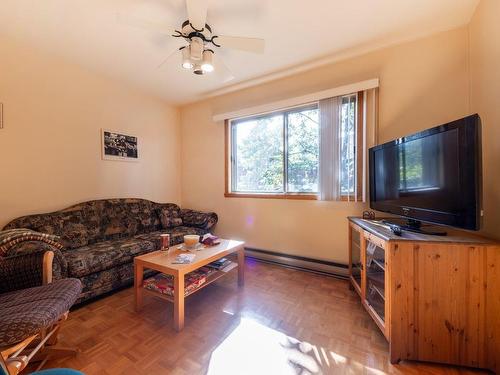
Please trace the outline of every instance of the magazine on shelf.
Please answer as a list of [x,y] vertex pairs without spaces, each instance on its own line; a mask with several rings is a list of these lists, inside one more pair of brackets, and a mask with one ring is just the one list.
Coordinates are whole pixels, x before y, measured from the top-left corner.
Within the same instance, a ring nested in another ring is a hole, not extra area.
[[[158,274],[143,281],[143,288],[153,291],[170,296],[174,296],[173,276],[164,274]],[[211,268],[204,266],[185,275],[185,294],[189,294],[206,283],[209,276],[217,271]]]

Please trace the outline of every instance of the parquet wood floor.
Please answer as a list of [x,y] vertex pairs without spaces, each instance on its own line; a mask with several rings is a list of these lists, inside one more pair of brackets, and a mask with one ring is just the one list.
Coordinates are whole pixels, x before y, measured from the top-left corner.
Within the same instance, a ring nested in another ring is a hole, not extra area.
[[45,367],[69,367],[81,370],[88,375],[97,374],[207,374],[211,375],[270,374],[475,374],[483,372],[437,365],[407,362],[394,366],[389,363],[387,342],[362,307],[358,298],[345,281],[254,261],[247,259],[245,287],[237,288],[236,271],[186,299],[186,318],[185,329],[179,333],[174,332],[172,305],[156,298],[146,297],[143,311],[139,314],[134,311],[132,287],[72,311],[60,335],[60,344],[77,347],[82,351],[77,357],[56,361],[49,361]]

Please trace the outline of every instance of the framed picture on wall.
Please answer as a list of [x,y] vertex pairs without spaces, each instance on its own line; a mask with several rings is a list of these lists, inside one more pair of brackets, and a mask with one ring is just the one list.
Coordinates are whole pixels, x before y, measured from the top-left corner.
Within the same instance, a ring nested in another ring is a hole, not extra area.
[[129,134],[125,134],[105,129],[102,129],[101,135],[102,151],[102,159],[105,160],[132,161],[139,161],[139,152],[138,137]]

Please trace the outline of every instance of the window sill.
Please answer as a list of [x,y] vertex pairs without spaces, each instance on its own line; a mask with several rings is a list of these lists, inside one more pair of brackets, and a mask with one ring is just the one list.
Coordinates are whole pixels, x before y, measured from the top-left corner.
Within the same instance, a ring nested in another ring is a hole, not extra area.
[[271,199],[283,199],[306,200],[318,200],[318,194],[284,193],[261,193],[263,194],[257,193],[225,193],[224,196],[230,198],[248,198]]
[[339,199],[339,201],[350,202],[361,202],[362,200],[362,195],[358,195],[357,199],[354,195],[346,196],[348,195],[342,195]]
[[[223,195],[227,198],[247,198],[270,199],[281,199],[304,200],[319,200],[319,194],[295,193],[226,193]],[[356,200],[355,196],[342,196],[336,201],[343,202],[362,202],[362,196],[358,196]]]

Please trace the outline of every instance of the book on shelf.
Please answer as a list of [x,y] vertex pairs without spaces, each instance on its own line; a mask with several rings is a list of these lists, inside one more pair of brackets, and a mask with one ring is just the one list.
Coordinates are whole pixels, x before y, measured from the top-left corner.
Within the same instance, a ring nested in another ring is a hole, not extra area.
[[215,261],[207,265],[207,266],[218,270],[222,270],[223,269],[232,263],[229,259],[225,258],[221,258],[221,259]]
[[238,264],[234,262],[229,262],[229,264],[225,266],[225,267],[220,270],[220,271],[224,272],[228,272],[238,266]]

